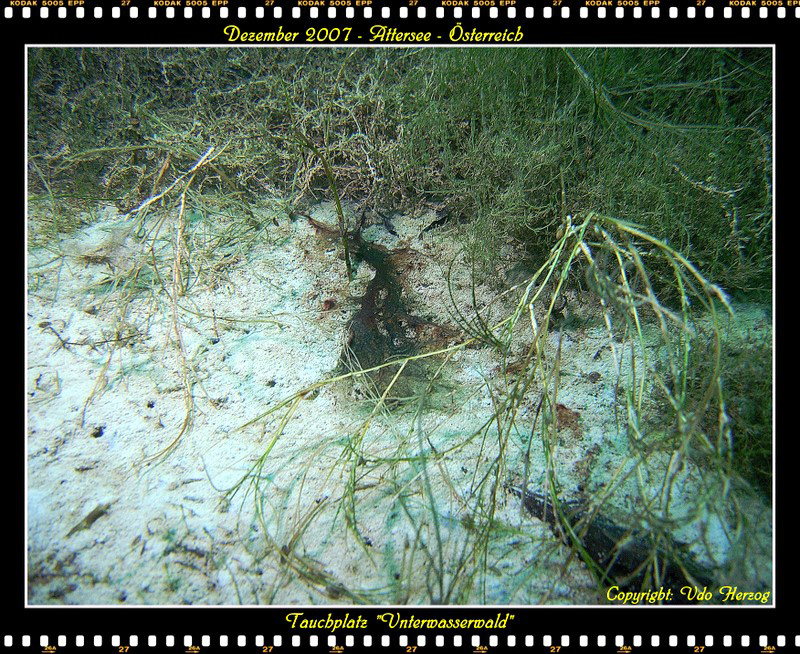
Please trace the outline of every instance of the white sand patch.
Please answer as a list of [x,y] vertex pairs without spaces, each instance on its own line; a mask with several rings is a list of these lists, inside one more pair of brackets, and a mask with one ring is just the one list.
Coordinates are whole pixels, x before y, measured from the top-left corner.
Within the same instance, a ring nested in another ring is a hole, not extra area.
[[[269,226],[246,252],[231,250],[230,262],[216,269],[213,285],[192,268],[182,273],[191,286],[173,303],[168,240],[144,244],[111,209],[99,219],[52,249],[30,250],[27,336],[28,450],[28,599],[30,604],[265,604],[540,603],[587,604],[602,601],[592,574],[544,523],[526,514],[504,483],[518,483],[527,469],[530,489],[545,487],[546,456],[541,441],[530,439],[542,392],[529,389],[512,424],[495,420],[497,405],[522,371],[503,376],[501,357],[488,347],[461,348],[449,361],[421,414],[406,406],[373,412],[368,383],[348,381],[316,389],[295,401],[292,397],[336,373],[349,321],[375,272],[362,262],[349,284],[337,241],[318,235],[304,218]],[[564,500],[601,494],[628,451],[628,436],[618,428],[618,374],[604,327],[593,325],[562,332],[559,402],[576,422],[560,430],[553,450]],[[394,236],[379,224],[366,228],[364,238],[404,253],[396,265],[405,286],[410,313],[458,332],[451,291],[463,315],[472,313],[473,291],[470,270],[454,266],[449,293],[444,279],[458,249],[443,232],[422,230],[436,217],[393,216]],[[730,557],[730,528],[717,515],[681,516],[681,493],[690,495],[702,487],[700,470],[687,464],[677,472],[675,504],[685,542],[709,541],[709,547],[692,546],[704,564],[724,564]],[[659,485],[658,475],[670,470],[669,454],[652,454],[642,476],[632,475],[624,482],[633,506]],[[504,280],[474,288],[475,301],[492,322],[512,310],[515,293],[496,299]],[[741,576],[755,585],[769,582],[769,524],[757,525],[762,558]],[[506,364],[521,362],[532,338],[531,324],[521,319]],[[158,257],[164,286],[141,273],[141,283],[126,284],[146,256]],[[336,225],[330,205],[320,206],[312,213],[319,222]],[[559,347],[555,332],[547,349]],[[174,444],[168,455],[150,459]],[[503,466],[494,465],[503,448]]]

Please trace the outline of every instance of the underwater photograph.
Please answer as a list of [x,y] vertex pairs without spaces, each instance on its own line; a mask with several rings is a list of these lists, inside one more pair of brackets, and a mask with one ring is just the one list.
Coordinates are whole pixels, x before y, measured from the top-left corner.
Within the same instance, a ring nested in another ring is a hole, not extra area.
[[773,605],[773,49],[769,47],[207,48],[28,47],[27,51],[26,344],[26,598],[28,606],[470,605],[474,606]]

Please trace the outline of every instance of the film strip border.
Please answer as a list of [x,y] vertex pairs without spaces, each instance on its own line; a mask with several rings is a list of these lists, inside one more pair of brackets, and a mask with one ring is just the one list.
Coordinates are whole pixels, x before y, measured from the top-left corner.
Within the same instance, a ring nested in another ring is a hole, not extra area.
[[[800,0],[696,0],[690,5],[668,4],[667,0],[578,0],[573,7],[563,0],[553,0],[550,5],[507,6],[516,0],[488,0],[498,6],[451,6],[462,1],[454,0],[446,6],[430,7],[421,6],[407,7],[372,6],[369,0],[342,0],[356,6],[260,6],[233,5],[232,0],[149,0],[149,4],[136,5],[132,0],[114,0],[104,7],[95,0],[7,0],[1,15],[6,19],[57,18],[97,19],[110,18],[148,19],[181,17],[188,19],[198,16],[204,19],[217,18],[296,20],[390,20],[511,20],[522,21],[577,18],[652,19],[735,19],[800,18]],[[475,3],[483,0],[468,0]]]
[[707,635],[596,636],[581,635],[573,638],[568,635],[535,637],[531,635],[436,635],[432,636],[384,635],[293,635],[289,637],[256,635],[178,636],[132,635],[125,637],[114,635],[106,637],[100,635],[54,636],[3,636],[1,651],[19,651],[18,648],[51,652],[73,647],[84,651],[110,648],[123,654],[128,654],[137,649],[193,653],[218,647],[230,650],[256,648],[264,654],[272,654],[308,647],[314,648],[318,652],[342,652],[346,649],[361,647],[377,650],[399,649],[410,654],[421,654],[426,650],[456,649],[477,654],[504,647],[520,651],[534,648],[555,654],[564,654],[571,649],[577,651],[606,651],[625,654],[644,649],[668,652],[685,651],[708,654],[712,651],[748,650],[765,654],[782,651],[793,651],[800,648],[800,635],[791,636]]

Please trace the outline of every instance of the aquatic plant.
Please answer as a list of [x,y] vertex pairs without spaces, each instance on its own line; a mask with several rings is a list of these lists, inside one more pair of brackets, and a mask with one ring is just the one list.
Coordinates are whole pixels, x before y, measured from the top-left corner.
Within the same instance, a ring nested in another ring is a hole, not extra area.
[[[383,571],[375,556],[387,557],[391,570],[401,564],[404,581],[387,601],[458,602],[491,601],[492,560],[511,534],[520,539],[525,529],[498,517],[505,492],[540,493],[553,513],[548,519],[564,534],[580,559],[597,575],[598,584],[656,586],[678,575],[686,582],[713,579],[718,565],[729,566],[706,541],[708,529],[722,525],[729,550],[746,536],[736,498],[742,491],[733,485],[731,434],[720,374],[721,341],[718,315],[732,311],[725,294],[680,253],[630,223],[592,212],[567,219],[561,236],[540,268],[524,284],[517,302],[505,318],[491,324],[478,316],[472,323],[473,336],[446,348],[403,357],[324,379],[274,405],[242,428],[260,427],[270,443],[249,473],[229,493],[253,499],[268,547],[261,555],[293,557],[299,575],[318,590],[327,570],[273,535],[279,523],[296,546],[313,520],[324,522],[329,530],[342,520],[355,546],[362,548],[380,581]],[[605,324],[606,344],[616,372],[614,413],[619,437],[607,441],[621,451],[609,476],[594,475],[581,492],[581,513],[569,510],[563,494],[575,497],[573,476],[559,465],[559,428],[576,429],[555,417],[565,411],[559,401],[565,366],[561,330],[550,325],[554,308],[579,270]],[[325,509],[295,488],[312,471],[311,453],[296,453],[296,480],[285,500],[296,503],[296,518],[267,512],[267,502],[275,509],[275,487],[262,482],[279,470],[270,463],[301,413],[315,409],[304,399],[379,372],[387,370],[389,379],[364,418],[346,432],[328,436],[312,459],[331,449]],[[469,392],[492,396],[491,415],[455,433],[448,424],[469,424],[468,408],[454,407],[426,392],[397,408],[386,401],[409,365],[425,358],[436,362],[429,383],[445,377],[456,353],[480,343],[495,350],[502,361],[515,339],[525,339],[525,355],[513,376],[506,366],[507,384],[498,388],[487,380]],[[414,562],[394,558],[405,546],[396,541],[396,521],[406,522],[406,533],[416,533]],[[673,278],[659,280],[659,287],[671,283],[679,300],[677,306],[663,303],[657,295],[652,270],[670,269]],[[530,601],[524,587],[532,573],[517,569],[507,601]],[[344,595],[364,601],[387,600],[387,589],[379,583],[371,589],[352,589]],[[385,521],[381,554],[375,553],[362,523]],[[620,569],[623,542],[635,535],[638,549],[632,564]],[[455,481],[455,469],[467,461],[473,482],[465,487]],[[699,348],[697,321],[708,321]],[[410,581],[425,568],[423,589]],[[705,353],[703,367],[695,364],[696,350]]]
[[[109,268],[91,292],[110,317],[110,335],[90,342],[104,353],[82,419],[109,385],[116,354],[162,316],[170,327],[163,346],[184,402],[182,417],[145,462],[163,461],[192,429],[198,393],[206,393],[196,365],[207,345],[190,352],[183,338],[188,316],[199,320],[211,343],[225,326],[277,325],[283,318],[269,314],[225,315],[194,305],[194,291],[218,286],[257,247],[272,242],[269,226],[298,220],[307,205],[332,194],[348,277],[354,261],[377,269],[373,251],[349,240],[343,202],[357,214],[386,207],[435,209],[439,218],[429,225],[461,243],[462,251],[433,283],[448,286],[456,326],[445,345],[410,336],[399,338],[404,306],[374,324],[369,288],[349,324],[360,333],[355,349],[332,339],[338,362],[348,364],[268,405],[235,433],[257,435],[260,448],[225,498],[240,502],[243,541],[254,558],[276,574],[255,592],[259,601],[273,602],[291,584],[301,585],[313,600],[407,603],[598,601],[608,580],[645,587],[680,573],[687,579],[739,574],[758,533],[750,485],[769,487],[770,383],[745,385],[772,353],[768,343],[742,350],[722,337],[731,294],[771,293],[770,51],[766,49],[555,49],[386,50],[34,49],[30,50],[31,199],[30,242],[69,262],[58,241],[79,227],[78,208],[114,201],[124,217],[135,255],[122,268],[108,251],[81,253],[80,265]],[[564,463],[565,440],[587,438],[578,410],[565,399],[566,380],[598,373],[574,369],[569,337],[598,329],[597,360],[608,361],[613,374],[603,379],[607,430],[573,468]],[[347,405],[349,423],[320,429],[313,420],[320,400]],[[374,584],[350,588],[340,545],[371,570]],[[371,289],[403,300],[398,279],[383,273]],[[504,288],[497,273],[521,264],[513,283]],[[627,541],[636,553],[622,569],[616,565]],[[56,347],[78,347],[53,328]],[[135,318],[129,310],[142,297],[149,303]],[[486,302],[488,281],[496,282],[495,297]],[[493,363],[483,369],[473,362],[480,354]],[[591,584],[572,583],[590,570]],[[293,438],[315,428],[314,438]]]

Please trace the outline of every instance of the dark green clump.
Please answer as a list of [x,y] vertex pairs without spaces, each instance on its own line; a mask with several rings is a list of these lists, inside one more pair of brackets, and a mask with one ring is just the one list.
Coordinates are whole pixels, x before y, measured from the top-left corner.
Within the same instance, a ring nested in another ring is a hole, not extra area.
[[406,311],[403,301],[402,288],[390,261],[388,252],[381,246],[367,243],[359,237],[357,241],[356,254],[361,261],[371,266],[376,272],[360,302],[361,306],[351,321],[348,346],[343,354],[343,360],[350,366],[366,369],[380,365],[395,357],[413,355],[413,341],[408,337]]
[[[769,338],[749,336],[741,339],[732,338],[721,343],[718,373],[725,403],[725,411],[730,427],[732,447],[731,466],[734,472],[770,500],[772,496],[772,346]],[[706,348],[700,347],[693,349],[690,360],[689,387],[698,390],[700,381],[711,369],[710,345]],[[719,420],[719,414],[714,410],[708,410],[698,421],[697,427],[707,433],[713,433]]]
[[732,422],[733,440],[733,466],[736,472],[746,479],[769,499],[772,495],[772,344],[763,340],[748,340],[724,348],[722,357],[723,381],[727,394],[727,412]]
[[[340,357],[338,372],[368,370],[393,361],[399,361],[396,365],[386,366],[366,374],[372,393],[379,394],[388,393],[387,399],[393,404],[439,390],[445,386],[436,372],[437,364],[425,358],[409,358],[441,347],[456,333],[451,328],[414,315],[406,300],[403,285],[393,263],[393,253],[384,246],[367,242],[357,232],[350,235],[356,260],[362,265],[369,265],[375,273],[360,301],[360,306],[348,325],[348,339]],[[399,377],[395,378],[401,363],[404,367]]]

